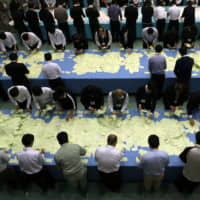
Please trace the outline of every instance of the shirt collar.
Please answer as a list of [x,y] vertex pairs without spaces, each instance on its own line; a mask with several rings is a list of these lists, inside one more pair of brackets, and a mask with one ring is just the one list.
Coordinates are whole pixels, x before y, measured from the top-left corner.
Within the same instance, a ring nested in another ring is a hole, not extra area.
[[93,8],[93,5],[89,5],[88,8]]
[[32,147],[26,147],[22,150],[27,151],[33,150],[32,149]]
[[111,145],[107,145],[106,147],[112,149],[116,148],[115,147]]

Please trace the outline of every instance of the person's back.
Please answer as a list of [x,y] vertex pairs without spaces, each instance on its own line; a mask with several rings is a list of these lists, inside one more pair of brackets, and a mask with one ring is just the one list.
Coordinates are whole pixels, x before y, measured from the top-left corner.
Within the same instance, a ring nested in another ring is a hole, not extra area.
[[39,20],[37,14],[34,10],[28,10],[26,14],[26,19],[28,23],[32,30],[32,27],[36,26],[34,25],[39,25]]
[[184,26],[188,26],[186,25],[190,26],[194,24],[195,24],[195,9],[192,5],[192,3],[188,2],[187,4],[188,6],[184,8],[183,15],[182,13],[182,18],[184,18]]
[[125,10],[125,13],[124,14],[127,20],[127,26],[132,25],[130,24],[135,24],[138,17],[138,12],[137,8],[133,5],[128,6]]
[[151,24],[152,23],[153,9],[151,6],[143,6],[142,9],[142,21],[143,23],[147,23]]

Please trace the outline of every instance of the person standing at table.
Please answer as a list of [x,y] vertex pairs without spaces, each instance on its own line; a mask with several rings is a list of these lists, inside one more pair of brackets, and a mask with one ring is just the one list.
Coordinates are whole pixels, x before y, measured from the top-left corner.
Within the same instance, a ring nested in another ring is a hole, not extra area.
[[161,53],[163,49],[161,45],[156,45],[155,50],[155,55],[150,58],[148,62],[148,68],[151,75],[151,83],[152,81],[155,85],[157,96],[158,99],[161,98],[162,94],[162,90],[165,79],[165,71],[167,67],[166,59],[165,56],[161,55]]
[[167,87],[165,91],[163,96],[163,100],[165,108],[165,109],[169,109],[175,112],[177,108],[177,106],[180,111],[182,108],[182,106],[187,99],[188,97],[188,92],[187,88],[185,88],[183,84],[179,83],[175,83]]
[[153,8],[151,4],[151,2],[152,1],[149,0],[145,1],[143,6],[142,7],[142,11],[141,9],[142,15],[142,26],[143,28],[147,27],[151,27],[152,25],[152,24]]
[[129,5],[129,6],[125,8],[124,17],[125,15],[126,21],[126,25],[128,29],[128,30],[133,36],[134,41],[136,38],[136,23],[138,16],[138,10],[135,6],[132,0],[130,0]]
[[163,40],[163,35],[165,28],[166,14],[165,9],[162,5],[162,2],[158,2],[157,5],[157,6],[154,10],[154,15],[156,19],[156,25],[158,32],[158,40],[161,41]]
[[67,10],[65,7],[65,2],[63,1],[61,1],[58,6],[58,8],[57,6],[54,10],[54,15],[57,20],[59,29],[62,30],[63,33],[65,34],[67,42],[69,43],[71,40],[69,31],[69,27],[67,21],[68,17]]
[[176,62],[174,70],[174,72],[176,76],[176,81],[180,83],[184,84],[184,85],[189,91],[191,76],[192,72],[192,68],[194,64],[194,59],[188,56],[187,55],[187,48],[183,47],[179,49],[179,53],[181,54],[181,58],[179,58]]
[[23,85],[29,89],[30,92],[30,84],[28,78],[27,79],[26,74],[29,74],[29,71],[26,66],[22,63],[18,63],[18,57],[16,53],[11,53],[9,57],[11,61],[12,62],[6,65],[5,66],[5,70],[7,75],[11,77],[13,85]]
[[91,110],[89,111],[94,111],[98,109],[103,109],[104,101],[104,95],[102,89],[98,87],[91,85],[86,86],[88,87],[83,88],[83,90],[81,92],[81,98],[80,100],[83,105],[85,108],[86,109]]
[[33,2],[28,4],[29,8],[30,9],[26,12],[25,19],[27,21],[30,28],[33,33],[35,33],[43,42],[43,37],[41,32],[39,20],[38,15],[34,10],[34,6]]
[[173,30],[173,27],[176,32],[179,32],[179,22],[180,12],[180,8],[176,6],[176,2],[177,1],[173,0],[171,4],[173,5],[168,9],[169,23],[168,28],[168,32],[169,30]]
[[95,34],[97,30],[98,32],[99,24],[98,17],[100,16],[99,13],[99,11],[93,6],[93,2],[95,1],[91,0],[90,0],[88,4],[89,5],[87,9],[86,10],[86,14],[89,20],[90,27],[92,35],[93,41],[95,38]]
[[167,152],[159,150],[159,144],[160,146],[159,137],[156,135],[150,135],[148,138],[148,142],[150,149],[150,151],[143,155],[138,157],[140,161],[137,164],[138,167],[143,169],[144,171],[144,186],[146,191],[150,192],[151,190],[158,191],[164,177],[165,168],[168,166],[169,162],[169,157],[167,153]]
[[120,161],[123,157],[124,156],[124,152],[117,149],[116,150],[117,140],[117,136],[113,134],[110,134],[107,139],[107,146],[103,147],[98,147],[96,150],[95,155],[95,159],[97,163],[97,168],[103,183],[110,189],[113,191],[118,191],[120,188],[121,183],[120,170]]
[[3,53],[7,55],[8,57],[9,55],[8,51],[12,50],[16,52],[17,52],[17,45],[16,40],[14,36],[11,32],[0,32],[0,50],[4,52]]
[[64,51],[65,49],[66,43],[66,39],[62,31],[63,30],[58,29],[54,27],[53,26],[51,30],[49,30],[48,34],[50,41],[51,45],[55,51],[61,50]]
[[19,86],[13,86],[8,89],[8,96],[10,100],[16,107],[16,111],[18,111],[20,109],[26,109],[27,112],[31,112],[31,96],[27,88],[23,86],[17,85]]
[[81,161],[80,156],[84,156],[86,154],[86,150],[82,147],[77,144],[73,144],[69,143],[68,137],[67,133],[63,131],[57,134],[57,138],[58,142],[61,146],[56,153],[54,157],[56,165],[58,169],[62,170],[64,176],[69,183],[76,188],[80,190],[85,194],[86,194],[87,186],[87,168],[83,165]]
[[32,91],[33,95],[32,93],[33,100],[38,111],[39,109],[39,112],[43,112],[43,109],[45,109],[47,105],[54,105],[55,103],[54,99],[53,98],[53,92],[54,92],[51,88],[45,87],[41,87],[37,86],[33,88],[32,87]]
[[[122,15],[120,7],[117,5],[117,1],[116,0],[112,0],[112,4],[108,9],[108,15],[110,18],[110,25],[112,37],[114,42],[118,42],[119,41],[120,27],[120,23],[122,20]],[[120,17],[120,21],[119,19]]]
[[122,90],[123,89],[117,89],[113,91],[111,91],[109,92],[108,97],[108,106],[110,110],[111,115],[115,114],[114,113],[114,110],[118,111],[118,117],[120,117],[127,107],[129,102],[129,96],[127,92]]
[[197,132],[195,136],[196,142],[196,143],[194,146],[186,147],[183,152],[179,155],[179,157],[184,163],[183,172],[182,170],[182,175],[179,179],[176,184],[177,187],[181,193],[189,194],[192,193],[199,184],[200,182],[200,175],[199,171],[200,165],[200,132]]
[[100,50],[109,49],[110,49],[112,42],[112,36],[110,31],[105,29],[101,27],[100,26],[98,30],[95,34],[95,41],[97,45]]
[[192,93],[189,98],[187,105],[187,112],[189,119],[190,125],[193,126],[194,126],[195,123],[193,118],[192,113],[196,111],[197,110],[199,110],[200,106],[199,108],[200,104],[200,91],[195,91],[197,92]]
[[152,45],[153,49],[158,38],[158,32],[156,28],[154,27],[147,27],[143,29],[142,32],[143,44],[143,48],[150,48]]
[[80,4],[79,1],[75,0],[74,0],[73,4],[74,4],[72,8],[70,8],[70,15],[73,20],[73,23],[77,30],[77,32],[83,35],[85,35],[85,31],[83,18],[85,18],[85,15],[81,7],[80,8]]
[[187,4],[188,5],[184,8],[181,18],[184,19],[184,25],[183,23],[184,28],[186,26],[191,26],[195,24],[195,9],[192,5],[192,1],[188,1]]
[[42,42],[39,37],[32,32],[25,32],[21,34],[21,37],[23,45],[27,48],[28,51],[32,51],[34,50],[38,51],[42,44]]
[[154,112],[156,106],[156,102],[157,98],[156,99],[155,91],[153,83],[149,82],[150,83],[146,84],[138,89],[136,93],[136,97],[137,109],[138,107],[139,111],[146,110],[150,110],[150,112],[148,118],[151,119]]
[[56,90],[55,91],[53,95],[54,99],[56,102],[60,111],[63,112],[63,110],[70,110],[70,111],[69,115],[65,118],[67,121],[71,119],[74,113],[77,108],[76,98],[75,98],[73,94],[63,87],[58,87],[54,89]]
[[51,53],[46,53],[44,56],[46,62],[47,63],[42,66],[42,72],[44,77],[48,78],[48,82],[50,86],[53,90],[57,87],[62,86],[64,87],[64,83],[62,79],[61,80],[60,75],[62,72],[60,67],[57,63],[53,63],[52,61],[52,57]]
[[52,27],[55,27],[55,22],[53,16],[49,10],[48,11],[48,7],[46,3],[42,3],[42,5],[41,3],[42,7],[40,11],[39,12],[39,17],[41,21],[43,21],[44,26],[46,31],[47,37],[48,39],[48,33],[51,29],[52,31]]

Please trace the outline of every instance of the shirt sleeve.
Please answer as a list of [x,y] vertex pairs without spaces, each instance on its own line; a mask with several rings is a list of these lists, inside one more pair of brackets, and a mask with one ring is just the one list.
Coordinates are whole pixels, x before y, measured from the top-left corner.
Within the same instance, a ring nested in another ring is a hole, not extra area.
[[44,154],[39,153],[38,157],[38,161],[39,163],[37,164],[43,164],[45,161]]
[[11,34],[9,35],[14,45],[16,45],[16,40],[14,36],[12,35],[14,34]]
[[148,43],[146,35],[146,31],[144,29],[142,32],[142,37],[144,42],[147,43]]
[[62,72],[62,71],[59,65],[57,63],[57,71],[60,75]]
[[110,112],[113,112],[113,103],[112,96],[112,92],[109,92],[108,99],[108,106],[110,110]]
[[16,106],[18,105],[17,101],[10,95],[10,90],[8,90],[8,96],[11,102]]
[[108,37],[109,41],[108,42],[108,46],[110,46],[112,42],[112,36],[110,31],[108,31]]
[[1,51],[5,52],[6,51],[5,46],[2,40],[0,40],[0,47]]
[[8,163],[10,159],[10,158],[6,153],[2,152],[1,156],[1,160],[4,162],[7,162]]
[[49,35],[50,42],[53,48],[55,49],[54,39],[51,33],[48,32],[48,37]]
[[38,110],[40,109],[40,106],[35,96],[33,95],[32,94],[33,100],[35,105]]
[[154,43],[155,44],[157,40],[158,36],[158,33],[156,29],[154,33],[154,38],[152,43]]
[[129,101],[129,96],[127,92],[124,103],[122,107],[121,112],[125,112],[123,111],[127,108]]
[[66,40],[64,35],[62,31],[61,30],[62,43],[65,47],[66,45]]
[[68,94],[67,93],[68,98],[72,101],[74,111],[76,108],[75,102],[72,96]]
[[97,46],[101,46],[100,41],[99,43],[98,32],[96,32],[95,35],[95,41],[97,45]]
[[25,89],[27,90],[23,89],[24,96],[25,94],[27,101],[26,107],[29,108],[30,108],[31,100],[31,96],[27,88]]
[[39,49],[41,47],[42,43],[41,39],[37,37],[38,44],[37,47]]

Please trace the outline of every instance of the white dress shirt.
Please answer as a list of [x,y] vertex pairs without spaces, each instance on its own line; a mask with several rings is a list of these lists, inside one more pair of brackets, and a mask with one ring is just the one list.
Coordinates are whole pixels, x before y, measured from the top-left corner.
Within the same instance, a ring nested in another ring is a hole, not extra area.
[[6,47],[10,48],[14,46],[15,44],[16,46],[16,40],[14,36],[11,32],[5,32],[6,38],[5,40],[0,39],[0,47],[1,51],[4,51],[2,52],[6,51]]
[[95,159],[98,164],[97,168],[98,168],[99,171],[106,173],[110,173],[118,171],[120,167],[120,160],[123,158],[124,154],[124,153],[114,147],[115,146],[108,145],[105,147],[98,147],[95,153]]
[[165,8],[161,6],[159,6],[155,8],[154,11],[154,15],[157,20],[160,19],[165,19],[166,17],[166,15]]
[[42,87],[41,89],[42,91],[42,95],[38,96],[34,96],[33,94],[33,98],[36,108],[39,109],[42,107],[43,107],[48,104],[52,104],[54,103],[53,94],[54,91],[50,88],[46,87]]
[[60,77],[61,72],[62,73],[61,69],[58,64],[54,63],[50,61],[47,62],[47,63],[42,66],[42,70],[43,76],[49,78],[47,79],[53,80]]
[[168,13],[170,21],[171,20],[178,20],[180,15],[180,8],[175,5],[173,5],[173,6],[169,8]]
[[38,173],[42,170],[44,161],[45,161],[44,156],[45,155],[40,153],[40,152],[29,147],[28,147],[26,148],[25,148],[21,151],[16,154],[17,159],[19,162],[19,166],[21,171],[27,174],[34,174]]
[[[16,106],[17,106],[19,101],[21,103],[27,100],[27,104],[26,107],[29,108],[31,103],[31,96],[28,90],[25,86],[13,86],[9,88],[8,91],[8,96],[12,103]],[[10,94],[10,90],[15,87],[16,87],[17,87],[19,92],[18,96],[13,98]]]
[[8,155],[1,150],[0,153],[0,172],[3,172],[7,167],[8,163],[10,159]]
[[[113,101],[112,92],[113,91],[109,92],[108,99],[108,106],[110,110],[110,112],[113,112],[114,111],[113,106],[114,108]],[[129,96],[127,92],[126,95],[124,103],[120,111],[123,112],[125,112],[123,111],[127,108],[129,101]]]
[[[22,43],[23,43],[25,47],[29,50],[32,49],[29,47],[32,47],[37,44],[37,47],[35,47],[39,49],[41,47],[42,43],[40,39],[37,35],[32,32],[31,32],[25,32],[21,34]],[[28,33],[29,37],[30,38],[26,41],[22,39],[22,37],[25,33],[26,34]]]
[[54,49],[56,48],[55,45],[62,45],[63,47],[66,46],[66,41],[65,37],[63,33],[60,29],[55,29],[55,33],[53,34],[49,32],[48,33],[51,44]]

